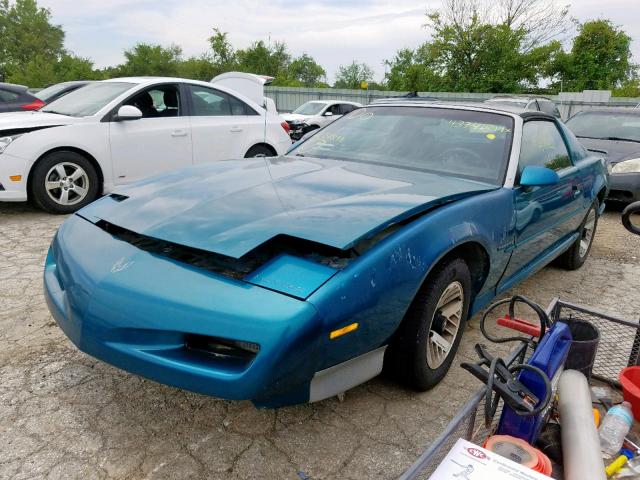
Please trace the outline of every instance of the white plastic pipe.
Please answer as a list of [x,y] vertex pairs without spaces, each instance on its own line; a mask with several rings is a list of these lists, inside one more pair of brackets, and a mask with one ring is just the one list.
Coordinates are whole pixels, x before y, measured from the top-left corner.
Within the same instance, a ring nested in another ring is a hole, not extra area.
[[564,476],[565,480],[606,480],[605,470],[599,440],[592,409],[591,396],[588,381],[582,373],[575,370],[566,370],[561,374],[558,386],[559,401],[558,405],[560,417],[563,458]]

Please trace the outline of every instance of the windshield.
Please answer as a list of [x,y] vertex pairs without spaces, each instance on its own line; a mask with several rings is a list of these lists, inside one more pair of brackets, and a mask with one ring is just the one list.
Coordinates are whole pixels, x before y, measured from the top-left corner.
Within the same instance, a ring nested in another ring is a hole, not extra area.
[[581,113],[568,120],[566,124],[573,132],[578,137],[583,137],[601,139],[626,139],[633,141],[640,142],[640,114],[636,113],[614,112],[594,112]]
[[[73,88],[68,85],[70,84],[63,83],[59,84],[56,84],[41,90],[35,93],[34,95],[41,100],[46,103],[57,97],[66,90]],[[79,85],[73,89],[81,87]]]
[[136,84],[121,82],[98,82],[76,90],[55,100],[40,111],[79,117],[90,116],[96,113],[120,95]]
[[291,151],[289,155],[294,155],[372,163],[472,179],[495,184],[502,184],[505,173],[512,140],[513,119],[505,115],[483,112],[442,108],[402,107],[392,107],[376,106],[359,109],[326,127]]
[[320,102],[307,102],[296,109],[292,112],[293,114],[308,115],[316,115],[328,104]]

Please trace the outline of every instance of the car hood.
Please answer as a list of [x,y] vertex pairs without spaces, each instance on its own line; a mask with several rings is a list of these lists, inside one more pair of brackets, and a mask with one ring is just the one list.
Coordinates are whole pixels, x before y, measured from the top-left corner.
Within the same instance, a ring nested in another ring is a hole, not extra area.
[[359,163],[320,159],[281,157],[223,161],[192,167],[146,180],[119,190],[79,211],[79,215],[95,223],[101,220],[142,235],[235,258],[239,258],[278,235],[300,238],[345,250],[392,224],[442,204],[470,195],[499,188],[490,184],[410,170]]
[[8,130],[27,130],[66,125],[76,123],[82,120],[80,118],[50,113],[36,111],[34,112],[22,112],[6,113],[0,114],[0,132]]
[[589,138],[579,138],[579,140],[587,149],[594,149],[606,152],[606,162],[614,164],[626,160],[640,157],[640,143],[636,142],[616,140],[595,139]]
[[290,113],[292,114],[282,114],[281,116],[287,121],[295,122],[296,121],[304,121],[310,118],[312,116],[307,115],[295,114]]

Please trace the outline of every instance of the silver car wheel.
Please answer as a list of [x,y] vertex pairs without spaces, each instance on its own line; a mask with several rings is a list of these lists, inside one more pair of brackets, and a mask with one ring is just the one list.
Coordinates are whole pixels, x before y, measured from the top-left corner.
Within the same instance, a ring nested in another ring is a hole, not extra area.
[[45,177],[45,190],[50,198],[59,205],[74,205],[84,200],[89,191],[89,178],[85,170],[77,164],[70,162],[63,162],[55,165],[48,171]]
[[432,369],[436,369],[442,365],[451,351],[459,330],[462,318],[464,303],[464,290],[461,282],[455,281],[448,285],[442,294],[437,304],[434,315],[431,322],[427,345],[427,364]]
[[589,212],[581,234],[582,235],[580,240],[579,253],[580,258],[584,258],[588,252],[594,237],[596,220],[596,214],[595,209],[592,208]]

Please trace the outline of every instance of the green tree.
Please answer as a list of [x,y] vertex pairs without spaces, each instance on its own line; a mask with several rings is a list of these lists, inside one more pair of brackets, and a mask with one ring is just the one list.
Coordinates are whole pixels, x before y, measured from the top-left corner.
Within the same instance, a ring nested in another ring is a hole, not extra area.
[[631,38],[620,28],[615,26],[608,20],[601,19],[585,22],[578,27],[578,35],[573,39],[571,52],[557,54],[553,67],[559,81],[563,82],[564,89],[568,90],[581,91],[585,89],[614,89],[633,79],[638,67],[632,63],[630,48]]
[[132,49],[124,51],[125,63],[119,66],[118,70],[118,74],[122,76],[177,76],[182,60],[182,48],[176,45],[172,45],[166,48],[159,45],[154,45],[143,43],[138,43]]
[[291,57],[287,50],[286,44],[282,42],[274,42],[273,46],[267,46],[262,40],[254,42],[248,49],[235,51],[236,67],[238,71],[253,73],[271,76],[277,78],[280,76],[287,76],[287,71],[291,61]]
[[203,53],[200,57],[193,56],[179,63],[177,71],[179,77],[199,80],[204,81],[209,81],[218,74],[221,73],[214,64],[209,55]]
[[361,89],[361,82],[370,82],[373,78],[373,70],[365,63],[360,63],[354,60],[351,64],[339,66],[336,75],[336,80],[334,86],[335,88],[352,89]]
[[[63,47],[64,33],[60,26],[51,24],[51,14],[49,9],[38,7],[36,0],[16,0],[13,4],[7,0],[0,0],[0,71],[4,73],[7,81],[29,78],[22,72],[26,68],[33,72],[36,66],[50,70],[65,52]],[[27,82],[33,86],[42,86],[31,82]]]
[[399,50],[393,59],[384,61],[389,70],[385,75],[386,86],[389,90],[404,91],[437,91],[442,89],[442,78],[433,70],[427,57],[429,49],[422,46],[415,50],[407,48]]
[[302,54],[302,55],[294,59],[290,64],[288,70],[288,77],[295,80],[300,83],[300,86],[309,87],[316,87],[326,80],[326,72],[324,68],[315,61],[313,57],[305,53]]
[[222,32],[219,28],[215,27],[213,28],[214,34],[208,38],[212,53],[212,56],[211,60],[217,73],[217,74],[234,70],[237,64],[235,51],[228,39],[228,32]]

